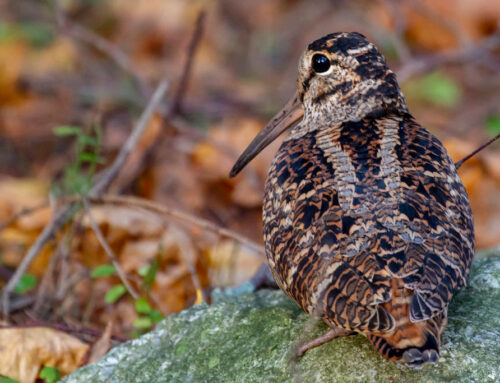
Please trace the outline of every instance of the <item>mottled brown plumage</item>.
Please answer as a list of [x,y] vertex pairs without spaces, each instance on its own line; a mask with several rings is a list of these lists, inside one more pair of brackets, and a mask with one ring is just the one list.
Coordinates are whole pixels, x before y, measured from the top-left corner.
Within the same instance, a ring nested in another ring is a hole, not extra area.
[[[454,292],[466,284],[474,249],[473,222],[468,198],[454,165],[440,141],[416,122],[409,112],[395,77],[374,45],[357,33],[336,33],[312,42],[299,61],[298,91],[291,109],[301,111],[302,119],[294,117],[291,133],[281,146],[270,168],[266,184],[263,210],[264,238],[269,265],[279,286],[307,312],[321,318],[333,329],[331,338],[353,332],[364,334],[383,357],[416,365],[437,360],[441,333],[446,323],[447,307]],[[234,168],[233,175],[263,147],[254,141]],[[270,125],[279,125],[286,111]]]

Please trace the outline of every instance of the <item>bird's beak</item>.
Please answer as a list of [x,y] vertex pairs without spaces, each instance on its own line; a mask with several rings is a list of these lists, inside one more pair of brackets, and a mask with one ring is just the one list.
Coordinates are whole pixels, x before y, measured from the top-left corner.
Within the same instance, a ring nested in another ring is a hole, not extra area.
[[235,176],[258,154],[273,141],[286,130],[300,122],[304,114],[304,110],[297,91],[292,98],[288,102],[283,109],[279,111],[257,135],[237,160],[229,174],[231,178]]

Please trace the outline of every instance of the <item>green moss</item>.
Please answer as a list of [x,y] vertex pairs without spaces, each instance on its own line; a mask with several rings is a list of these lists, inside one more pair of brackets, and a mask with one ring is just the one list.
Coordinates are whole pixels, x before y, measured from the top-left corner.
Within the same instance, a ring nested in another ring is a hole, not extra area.
[[88,382],[307,382],[495,382],[500,380],[500,263],[500,258],[491,257],[476,260],[473,266],[470,285],[453,299],[449,312],[449,324],[443,335],[441,358],[437,366],[429,365],[420,370],[413,370],[404,365],[383,360],[362,335],[340,338],[308,352],[298,361],[292,357],[297,346],[325,331],[326,326],[305,314],[280,291],[262,291],[237,297],[221,298],[210,307],[203,304],[167,318],[157,326],[156,330],[137,339],[115,348],[97,363],[80,369],[65,379],[65,383]]

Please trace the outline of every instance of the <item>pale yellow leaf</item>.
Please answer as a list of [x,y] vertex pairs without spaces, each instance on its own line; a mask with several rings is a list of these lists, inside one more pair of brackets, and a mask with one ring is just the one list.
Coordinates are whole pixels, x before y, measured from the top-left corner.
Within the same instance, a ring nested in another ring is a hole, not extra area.
[[88,345],[73,337],[63,332],[49,328],[41,327],[31,327],[29,328],[6,328],[0,329],[0,375],[4,375],[23,383],[30,383],[35,381],[41,367],[45,365],[58,368],[63,376],[73,371],[82,364],[89,349]]

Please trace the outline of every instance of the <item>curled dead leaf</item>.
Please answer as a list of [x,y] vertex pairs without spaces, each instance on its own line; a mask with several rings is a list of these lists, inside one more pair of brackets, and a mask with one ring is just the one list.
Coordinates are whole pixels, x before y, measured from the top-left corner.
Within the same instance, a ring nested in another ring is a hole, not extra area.
[[0,329],[0,375],[4,375],[23,383],[30,383],[35,381],[41,367],[46,366],[57,367],[63,376],[68,374],[80,366],[84,361],[86,355],[89,350],[89,346],[78,339],[71,336],[63,332],[49,328],[41,327],[29,327],[27,328],[4,328]]

